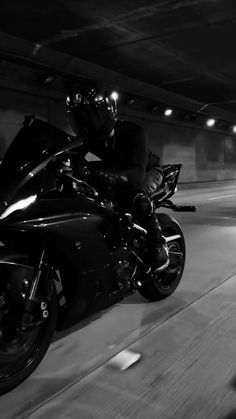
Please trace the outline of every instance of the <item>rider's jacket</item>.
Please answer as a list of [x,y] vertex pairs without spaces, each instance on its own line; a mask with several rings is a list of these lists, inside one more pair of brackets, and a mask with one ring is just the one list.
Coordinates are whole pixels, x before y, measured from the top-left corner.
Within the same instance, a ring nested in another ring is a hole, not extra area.
[[144,181],[146,172],[155,167],[160,167],[160,158],[149,150],[148,138],[144,129],[138,125],[130,121],[117,120],[114,130],[114,135],[110,138],[99,138],[91,139],[87,144],[88,151],[98,156],[102,160],[103,160],[106,167],[117,168],[123,170],[127,173],[128,179],[134,186],[140,187]]

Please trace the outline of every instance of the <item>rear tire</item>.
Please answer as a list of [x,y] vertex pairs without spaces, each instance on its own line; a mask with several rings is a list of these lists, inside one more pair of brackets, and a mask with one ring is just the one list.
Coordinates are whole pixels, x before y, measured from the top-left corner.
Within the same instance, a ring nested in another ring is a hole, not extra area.
[[[18,298],[20,294],[17,290],[21,284],[21,278],[25,277],[25,273],[20,275],[20,270],[14,273],[5,264],[0,264],[0,300],[2,295],[6,302],[0,308],[0,395],[4,394],[16,387],[30,375],[37,367],[43,358],[49,346],[55,330],[57,318],[57,294],[53,280],[49,278],[48,285],[47,296],[42,295],[43,298],[47,298],[47,303],[48,316],[46,321],[35,327],[31,330],[27,330],[22,333],[17,327],[16,322],[14,323],[15,312],[14,305],[11,306],[11,299],[6,299],[5,283],[11,284]],[[0,251],[0,261],[4,260],[10,262],[21,263],[33,268],[30,264],[28,256],[3,248]],[[31,269],[31,277],[33,272]]]
[[161,214],[159,219],[162,229],[162,233],[165,237],[177,235],[180,235],[180,238],[174,240],[168,243],[169,254],[170,258],[170,263],[168,267],[154,278],[147,278],[146,282],[142,286],[138,288],[139,293],[144,297],[149,300],[153,302],[161,300],[166,298],[174,293],[179,284],[183,274],[185,264],[186,252],[185,242],[184,238],[183,233],[177,221],[165,214]]

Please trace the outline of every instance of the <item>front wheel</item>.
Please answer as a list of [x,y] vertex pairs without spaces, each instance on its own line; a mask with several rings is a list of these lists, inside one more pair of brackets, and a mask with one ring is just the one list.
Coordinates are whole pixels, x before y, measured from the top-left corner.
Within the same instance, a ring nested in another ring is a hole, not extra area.
[[[41,361],[45,354],[49,346],[56,326],[57,312],[57,296],[55,286],[53,280],[49,278],[46,285],[38,287],[35,299],[36,302],[32,317],[31,327],[22,330],[19,320],[22,316],[24,309],[24,300],[33,275],[34,268],[30,262],[28,256],[9,250],[3,248],[0,252],[0,394],[4,394],[13,389],[23,381],[34,371]],[[43,306],[42,303],[47,308],[46,312],[43,317],[40,310]]]
[[183,274],[185,264],[186,252],[185,242],[182,230],[175,219],[164,214],[160,214],[160,219],[158,216],[162,229],[162,233],[166,238],[173,237],[173,240],[167,242],[169,253],[170,262],[167,268],[155,277],[147,278],[141,287],[138,288],[139,293],[150,301],[156,301],[164,299],[171,295],[175,291],[179,284]]

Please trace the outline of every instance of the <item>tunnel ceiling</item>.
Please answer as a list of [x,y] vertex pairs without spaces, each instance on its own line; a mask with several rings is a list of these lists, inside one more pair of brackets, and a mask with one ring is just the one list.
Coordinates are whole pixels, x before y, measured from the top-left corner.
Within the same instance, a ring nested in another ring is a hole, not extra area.
[[0,6],[0,15],[1,31],[52,49],[102,66],[133,78],[207,104],[212,103],[225,110],[236,112],[236,49],[235,45],[236,33],[236,0],[190,0],[186,1],[168,0],[153,1],[149,0],[54,0],[15,1],[9,0]]

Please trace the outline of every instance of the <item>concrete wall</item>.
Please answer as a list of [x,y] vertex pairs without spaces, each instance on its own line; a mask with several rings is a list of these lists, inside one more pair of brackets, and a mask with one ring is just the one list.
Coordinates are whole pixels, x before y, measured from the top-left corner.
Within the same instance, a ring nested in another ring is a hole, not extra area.
[[202,129],[191,126],[152,120],[144,118],[130,117],[129,118],[145,127],[148,133],[149,138],[152,150],[161,156],[163,164],[172,163],[183,163],[179,182],[194,182],[236,179],[236,136],[232,136],[206,129]]
[[70,129],[67,122],[65,110],[65,104],[60,100],[39,96],[29,94],[6,89],[0,87],[0,158],[1,160],[7,148],[21,127],[24,120],[25,115],[29,115],[34,114],[41,119],[49,122],[52,124],[69,132]]
[[[145,116],[134,116],[131,111],[127,111],[123,110],[121,117],[130,119],[144,126],[148,133],[152,150],[160,155],[163,163],[182,163],[183,165],[180,178],[180,182],[189,182],[230,179],[236,179],[236,136],[227,136],[221,133],[197,128],[185,125],[180,125],[148,118],[146,113]],[[71,133],[69,125],[66,119],[65,107],[64,100],[48,98],[1,88],[0,91],[0,160],[3,156],[6,149],[22,125],[25,114],[34,114],[39,117],[68,132]]]

